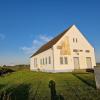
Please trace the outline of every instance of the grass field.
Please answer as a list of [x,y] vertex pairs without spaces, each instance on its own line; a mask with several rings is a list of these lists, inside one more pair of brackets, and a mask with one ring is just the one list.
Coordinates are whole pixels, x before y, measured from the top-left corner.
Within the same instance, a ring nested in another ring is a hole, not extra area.
[[64,98],[58,100],[100,100],[100,91],[95,88],[94,74],[92,73],[47,73],[37,72],[23,71],[20,71],[16,72],[0,77],[0,92],[6,92],[10,99],[8,100],[51,100],[51,94],[50,89],[48,85],[49,85],[49,81],[52,80],[54,81],[56,85],[55,90],[56,88],[56,93],[58,97],[61,96]]

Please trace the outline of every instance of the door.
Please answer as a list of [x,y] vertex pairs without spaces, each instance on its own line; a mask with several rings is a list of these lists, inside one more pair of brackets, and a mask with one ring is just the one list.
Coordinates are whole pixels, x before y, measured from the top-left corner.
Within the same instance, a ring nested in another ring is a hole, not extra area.
[[91,57],[86,57],[87,68],[92,68],[92,66]]
[[79,57],[74,57],[74,69],[79,69],[80,68],[79,61]]

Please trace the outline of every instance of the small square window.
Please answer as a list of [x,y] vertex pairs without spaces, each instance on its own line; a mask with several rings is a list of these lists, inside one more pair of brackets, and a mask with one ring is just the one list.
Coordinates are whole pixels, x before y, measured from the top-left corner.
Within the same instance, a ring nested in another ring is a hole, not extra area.
[[73,49],[73,52],[78,52],[78,50],[77,49]]
[[91,51],[89,50],[84,51],[88,53]]
[[80,50],[80,52],[83,52],[83,50]]

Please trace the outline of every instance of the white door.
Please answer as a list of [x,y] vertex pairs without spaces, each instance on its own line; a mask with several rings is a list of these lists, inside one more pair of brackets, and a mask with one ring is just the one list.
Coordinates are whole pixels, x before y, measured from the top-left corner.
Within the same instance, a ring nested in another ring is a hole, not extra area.
[[92,68],[92,66],[91,57],[86,57],[87,68]]
[[74,69],[79,69],[80,68],[79,61],[79,57],[74,57]]

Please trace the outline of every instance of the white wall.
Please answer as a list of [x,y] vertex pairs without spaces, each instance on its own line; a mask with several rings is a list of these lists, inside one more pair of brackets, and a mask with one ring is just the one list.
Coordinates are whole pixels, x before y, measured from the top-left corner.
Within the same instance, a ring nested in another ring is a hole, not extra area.
[[[54,62],[55,60],[54,64],[55,68],[55,72],[69,72],[73,71],[74,67],[73,69],[73,62],[71,56],[69,55],[60,56],[60,50],[56,48],[58,47],[56,46],[52,47],[54,48]],[[69,64],[60,64],[60,57],[67,57],[68,63]]]
[[[60,70],[65,71],[69,71],[74,69],[74,64],[73,57],[79,57],[80,69],[85,69],[87,68],[86,57],[91,57],[92,63],[92,68],[96,65],[95,58],[94,49],[88,42],[78,29],[74,26],[59,40],[54,46],[54,53],[55,65],[54,63],[55,67],[55,70],[60,71]],[[66,65],[61,65],[59,60],[60,58],[60,51],[61,50],[57,49],[57,45],[63,40],[65,36],[68,36],[69,38],[70,47],[71,51],[71,55],[67,55],[68,59],[68,64]],[[78,53],[73,52],[73,49],[83,50],[83,52],[79,52],[79,55],[76,54]],[[77,43],[74,42],[73,44],[73,38],[76,39],[77,37]],[[85,52],[85,50],[90,50],[90,51],[89,53]]]
[[[78,56],[79,56],[80,59],[80,68],[82,69],[86,69],[87,67],[86,61],[86,57],[91,57],[92,63],[92,67],[96,65],[95,58],[94,49],[88,41],[87,39],[86,41],[86,39],[78,29],[77,29],[74,25],[70,31],[69,30],[70,33],[68,35],[70,39],[69,38],[71,47],[73,57]],[[73,53],[73,49],[76,49],[83,50],[83,52],[79,52],[79,55],[75,55],[77,54],[74,52]],[[77,38],[77,43],[73,43],[73,38]],[[84,51],[86,50],[90,50],[90,52],[88,53]]]
[[[53,52],[52,48],[50,49],[49,49],[31,58],[30,63],[30,68],[31,70],[35,70],[40,69],[42,71],[53,71]],[[47,65],[46,62],[43,66],[43,63],[41,66],[40,62],[40,59],[43,59],[44,57],[44,61],[45,63],[45,59],[47,56]],[[37,58],[37,67],[34,66],[34,58]],[[49,64],[49,57],[48,59],[49,55],[51,59],[51,64]]]

